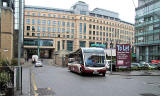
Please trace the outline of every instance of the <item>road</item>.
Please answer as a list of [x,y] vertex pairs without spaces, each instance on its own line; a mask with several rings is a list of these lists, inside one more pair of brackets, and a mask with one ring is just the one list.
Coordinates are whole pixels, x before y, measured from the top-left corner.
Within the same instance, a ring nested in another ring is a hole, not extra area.
[[106,77],[98,76],[82,76],[78,74],[68,71],[67,68],[58,67],[46,65],[42,66],[44,67],[32,67],[32,73],[34,77],[32,80],[34,79],[35,81],[36,82],[32,84],[37,87],[37,91],[34,91],[39,94],[38,96],[64,96],[160,96],[160,77],[158,76],[153,76],[155,77],[149,76],[128,76],[112,75],[108,75],[107,73]]

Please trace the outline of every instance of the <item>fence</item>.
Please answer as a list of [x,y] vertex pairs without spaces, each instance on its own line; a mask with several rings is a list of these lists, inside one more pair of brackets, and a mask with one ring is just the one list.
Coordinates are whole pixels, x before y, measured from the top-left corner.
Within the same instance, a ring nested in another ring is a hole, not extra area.
[[[18,73],[22,73],[22,67],[5,66],[1,67],[0,68],[0,96],[14,96],[14,94],[15,90],[19,89],[21,90],[22,88],[22,74],[18,74]],[[19,78],[20,76],[21,78]]]

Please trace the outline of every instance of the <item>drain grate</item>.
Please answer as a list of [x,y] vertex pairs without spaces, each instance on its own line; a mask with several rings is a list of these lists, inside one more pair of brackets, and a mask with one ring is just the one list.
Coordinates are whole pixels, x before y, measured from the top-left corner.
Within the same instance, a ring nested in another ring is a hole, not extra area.
[[146,96],[159,96],[151,93],[144,93],[139,95]]
[[36,92],[38,93],[38,96],[52,96],[56,93],[51,90],[52,89],[44,88],[38,88]]

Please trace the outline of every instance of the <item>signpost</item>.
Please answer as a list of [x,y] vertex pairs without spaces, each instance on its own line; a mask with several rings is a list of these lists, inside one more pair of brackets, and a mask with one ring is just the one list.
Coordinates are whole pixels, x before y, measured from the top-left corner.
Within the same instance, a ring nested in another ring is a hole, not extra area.
[[130,44],[116,44],[116,67],[119,68],[127,68],[131,66],[131,48]]

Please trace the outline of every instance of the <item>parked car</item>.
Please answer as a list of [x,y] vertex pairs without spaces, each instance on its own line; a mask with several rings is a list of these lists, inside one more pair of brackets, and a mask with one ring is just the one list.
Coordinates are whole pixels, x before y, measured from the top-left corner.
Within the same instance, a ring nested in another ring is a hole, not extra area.
[[157,69],[158,68],[158,64],[156,63],[149,63],[149,67],[152,69]]
[[37,61],[35,64],[35,67],[42,67],[43,65],[41,61]]
[[136,70],[137,70],[141,67],[139,63],[131,63],[131,69]]

